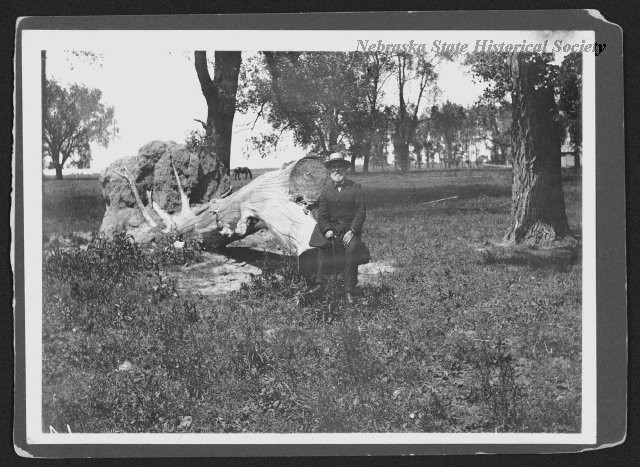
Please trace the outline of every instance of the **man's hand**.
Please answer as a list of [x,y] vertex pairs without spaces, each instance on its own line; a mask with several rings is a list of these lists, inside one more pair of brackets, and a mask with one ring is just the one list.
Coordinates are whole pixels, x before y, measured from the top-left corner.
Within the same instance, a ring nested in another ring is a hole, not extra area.
[[348,230],[344,235],[342,239],[344,245],[347,246],[350,242],[352,239],[354,235],[354,233],[352,230]]
[[334,232],[331,230],[329,230],[325,233],[325,237],[328,239],[332,239],[334,236]]

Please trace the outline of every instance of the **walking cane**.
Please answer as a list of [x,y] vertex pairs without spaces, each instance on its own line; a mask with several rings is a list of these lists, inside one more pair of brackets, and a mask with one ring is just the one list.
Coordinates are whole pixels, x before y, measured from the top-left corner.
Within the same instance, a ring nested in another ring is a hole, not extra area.
[[334,291],[337,290],[337,270],[336,265],[335,244],[335,236],[331,238],[332,248],[332,257],[333,265]]

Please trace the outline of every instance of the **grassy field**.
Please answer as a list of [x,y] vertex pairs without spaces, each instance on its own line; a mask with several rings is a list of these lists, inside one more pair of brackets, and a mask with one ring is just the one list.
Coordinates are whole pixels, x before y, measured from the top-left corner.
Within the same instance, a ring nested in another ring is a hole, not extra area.
[[[264,257],[264,274],[229,296],[212,298],[178,291],[162,272],[198,258],[197,246],[174,252],[169,241],[153,253],[120,238],[84,251],[49,251],[44,267],[43,340],[43,428],[77,432],[572,432],[580,431],[581,383],[581,254],[559,258],[528,249],[480,253],[473,245],[500,239],[509,221],[510,178],[501,172],[477,170],[428,173],[356,175],[367,193],[368,213],[364,237],[374,260],[397,268],[378,284],[364,286],[357,304],[349,307],[337,293],[296,306],[295,296],[307,287],[290,261]],[[44,238],[77,238],[97,232],[103,211],[98,180],[45,181],[44,186]],[[564,178],[569,223],[579,237],[581,227],[581,182],[576,176]],[[456,195],[457,199],[423,204]]]

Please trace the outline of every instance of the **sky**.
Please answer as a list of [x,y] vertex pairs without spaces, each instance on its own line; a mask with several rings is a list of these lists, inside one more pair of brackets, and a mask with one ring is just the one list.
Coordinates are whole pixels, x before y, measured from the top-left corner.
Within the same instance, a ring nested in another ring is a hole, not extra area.
[[[148,50],[143,53],[133,50],[103,51],[97,64],[62,49],[49,49],[47,53],[47,77],[55,79],[62,85],[77,83],[102,90],[105,104],[114,106],[119,135],[107,148],[92,147],[92,170],[100,171],[118,158],[134,155],[141,146],[155,139],[183,143],[188,132],[203,128],[194,119],[206,120],[207,107],[195,71],[191,51]],[[271,156],[263,158],[248,149],[247,140],[253,134],[270,131],[270,126],[260,118],[252,134],[250,129],[256,114],[242,114],[237,112],[234,119],[231,154],[231,167],[248,166],[252,168],[273,168],[306,155],[306,150],[294,144],[292,135],[283,135],[276,152]],[[471,105],[482,93],[485,85],[473,83],[471,76],[461,64],[445,62],[438,65],[438,86],[441,91],[437,102],[451,101],[464,106]],[[387,99],[393,100],[394,96],[389,92]],[[249,55],[245,52],[243,60]]]

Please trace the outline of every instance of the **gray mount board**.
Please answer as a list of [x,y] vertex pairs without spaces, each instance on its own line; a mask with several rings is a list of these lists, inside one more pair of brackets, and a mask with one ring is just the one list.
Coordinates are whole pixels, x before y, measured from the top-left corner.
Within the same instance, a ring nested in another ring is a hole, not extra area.
[[[625,270],[625,225],[622,31],[619,27],[586,10],[532,11],[389,12],[361,13],[251,14],[245,15],[65,17],[30,17],[21,19],[17,25],[16,40],[15,188],[16,192],[15,217],[15,347],[16,351],[14,437],[15,448],[21,455],[38,457],[225,456],[372,455],[417,454],[527,453],[574,452],[616,445],[624,441],[626,435],[627,359],[627,332]],[[24,194],[23,177],[23,156],[22,33],[32,30],[84,30],[90,30],[322,30],[546,30],[594,30],[597,43],[606,43],[606,50],[596,58],[595,92],[596,96],[596,154],[606,153],[606,157],[596,157],[596,223],[597,253],[596,262],[597,292],[597,443],[588,445],[528,444],[371,444],[327,445],[308,444],[284,445],[203,445],[138,445],[130,444],[108,445],[37,445],[27,443],[25,425],[25,294],[29,287],[24,274],[24,233],[25,210],[21,201]]]

